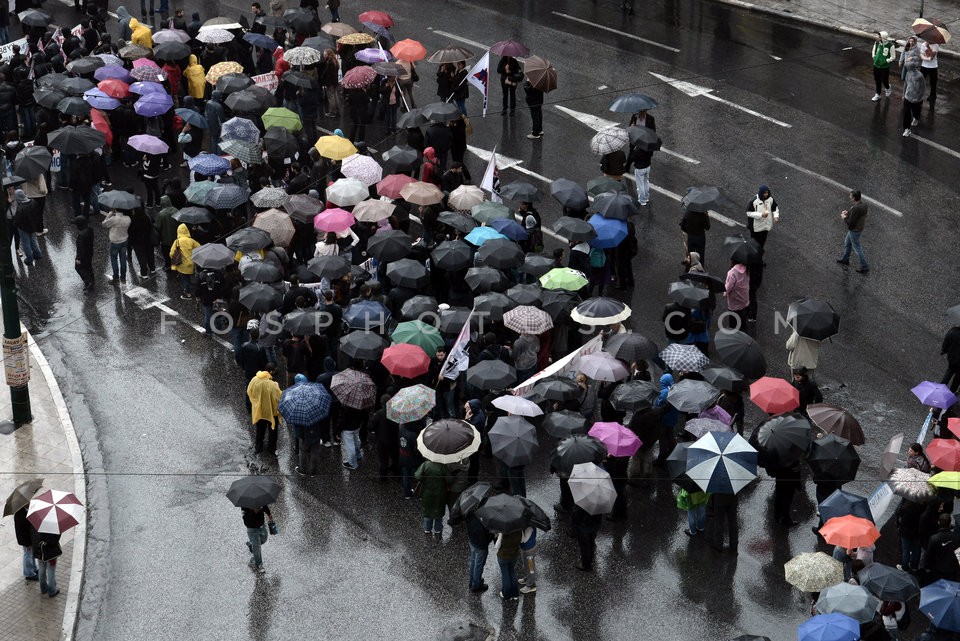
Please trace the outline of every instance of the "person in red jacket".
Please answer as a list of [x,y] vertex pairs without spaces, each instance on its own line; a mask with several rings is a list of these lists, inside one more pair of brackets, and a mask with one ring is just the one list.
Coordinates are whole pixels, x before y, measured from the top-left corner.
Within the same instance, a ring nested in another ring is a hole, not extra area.
[[168,61],[163,65],[162,70],[166,77],[169,84],[169,90],[170,94],[174,99],[175,103],[179,102],[179,94],[180,84],[182,77],[182,72],[180,68],[176,63]]
[[435,151],[433,147],[428,147],[424,149],[423,155],[424,161],[421,170],[420,181],[434,184],[439,187],[441,174],[437,160]]

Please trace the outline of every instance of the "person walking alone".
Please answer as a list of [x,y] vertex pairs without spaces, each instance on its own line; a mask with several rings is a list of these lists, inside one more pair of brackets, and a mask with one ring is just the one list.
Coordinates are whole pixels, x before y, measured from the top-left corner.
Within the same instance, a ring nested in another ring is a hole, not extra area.
[[767,237],[774,224],[779,222],[780,216],[779,206],[771,194],[769,187],[764,184],[759,187],[757,195],[747,206],[746,213],[748,217],[748,227],[752,237],[761,246],[761,257],[764,250]]
[[117,211],[109,211],[101,224],[107,228],[110,242],[110,248],[109,252],[112,271],[111,283],[126,283],[126,278],[129,237],[129,228],[131,224],[131,218],[124,213]]
[[92,264],[94,249],[94,235],[93,230],[89,227],[87,218],[82,216],[76,216],[73,222],[77,226],[78,230],[76,245],[75,270],[80,277],[83,283],[83,292],[86,293],[92,291],[94,284],[94,274]]
[[872,51],[873,75],[875,83],[875,94],[871,100],[875,102],[880,101],[882,94],[889,98],[892,91],[889,80],[890,66],[896,57],[896,43],[890,39],[887,31],[878,31],[876,40],[873,45]]
[[248,541],[247,546],[252,555],[251,559],[248,564],[259,574],[265,572],[262,560],[261,547],[268,539],[268,530],[265,517],[272,517],[269,506],[256,507],[258,508],[241,508],[243,522],[247,530]]
[[917,126],[921,112],[924,89],[924,77],[921,73],[915,58],[909,58],[904,62],[903,75],[903,98],[902,117],[903,137],[909,137],[912,133],[912,127]]
[[542,107],[544,100],[544,92],[532,85],[529,81],[524,81],[524,87],[526,102],[531,112],[532,124],[532,132],[526,136],[529,139],[539,139],[543,136],[542,113]]
[[852,205],[849,210],[843,210],[840,215],[847,225],[847,231],[844,242],[844,253],[836,262],[845,266],[849,265],[849,260],[852,249],[856,252],[860,262],[860,267],[855,270],[859,273],[866,273],[870,270],[861,245],[860,237],[864,229],[868,210],[867,204],[862,202],[862,196],[860,190],[852,190],[849,195]]

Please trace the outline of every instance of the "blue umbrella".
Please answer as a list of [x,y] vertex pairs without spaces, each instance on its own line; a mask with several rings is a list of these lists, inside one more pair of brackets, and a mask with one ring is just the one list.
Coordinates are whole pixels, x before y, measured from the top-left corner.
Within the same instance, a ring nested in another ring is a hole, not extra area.
[[92,107],[103,110],[112,110],[119,106],[120,101],[109,96],[99,89],[95,88],[85,92],[83,96],[84,100]]
[[256,143],[260,137],[260,132],[254,123],[248,119],[239,117],[234,117],[222,123],[221,130],[221,141],[232,140],[236,140],[251,143]]
[[279,412],[288,423],[300,426],[309,426],[320,422],[329,415],[332,402],[332,397],[322,385],[314,383],[301,383],[287,389],[282,394],[278,406]]
[[587,221],[593,226],[597,233],[597,237],[589,241],[590,246],[602,249],[609,249],[617,246],[628,236],[628,228],[626,222],[621,220],[606,218],[599,214],[595,214]]
[[868,519],[874,521],[867,498],[842,490],[836,490],[819,505],[820,518],[824,523],[831,518],[841,516],[851,515]]
[[708,432],[688,448],[686,473],[703,491],[718,494],[736,494],[757,476],[757,464],[758,452],[743,437],[733,432]]
[[931,621],[933,625],[939,629],[960,632],[960,583],[941,579],[921,589],[920,609]]
[[350,305],[343,311],[343,320],[350,329],[357,329],[368,330],[379,327],[385,326],[391,315],[390,311],[383,304],[373,301],[361,301]]
[[205,197],[204,204],[215,209],[232,209],[245,203],[249,197],[249,191],[241,186],[234,184],[222,184],[215,187],[210,190]]
[[275,40],[263,34],[251,32],[246,32],[243,37],[243,40],[256,47],[273,51],[277,49],[279,45]]
[[169,94],[165,93],[150,93],[142,96],[134,105],[134,111],[139,115],[149,117],[159,116],[170,110],[173,106],[173,99]]
[[128,83],[133,79],[128,70],[122,67],[110,65],[95,70],[94,74],[94,78],[98,81],[109,79],[116,79]]
[[189,169],[193,172],[206,176],[224,175],[230,170],[230,161],[218,155],[207,153],[201,153],[188,160]]
[[179,108],[175,110],[176,115],[180,117],[184,122],[188,123],[192,126],[204,129],[208,126],[205,117],[193,109],[183,108]]
[[166,93],[166,89],[159,83],[147,81],[140,81],[132,83],[129,87],[129,91],[136,94],[145,95],[152,93]]
[[798,641],[855,641],[860,638],[860,624],[851,617],[837,613],[816,615],[798,627]]
[[485,242],[489,240],[500,238],[506,239],[507,237],[491,227],[483,226],[474,229],[463,239],[475,246],[480,246]]
[[491,223],[491,227],[509,239],[515,241],[521,241],[528,239],[528,233],[520,224],[513,220],[509,219],[497,219]]

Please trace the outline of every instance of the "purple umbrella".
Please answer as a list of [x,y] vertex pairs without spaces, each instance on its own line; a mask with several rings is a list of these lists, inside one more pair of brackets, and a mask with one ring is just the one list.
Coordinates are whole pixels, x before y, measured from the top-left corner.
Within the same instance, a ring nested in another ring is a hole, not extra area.
[[109,96],[99,89],[95,88],[85,92],[83,96],[84,100],[90,105],[95,108],[103,110],[112,110],[119,106],[120,101]]
[[132,78],[127,70],[122,67],[109,65],[111,66],[105,66],[95,70],[94,75],[95,79],[99,81],[110,79],[116,79],[125,82],[130,82]]
[[129,137],[127,142],[130,147],[141,152],[153,155],[166,154],[169,150],[169,145],[157,137],[147,134],[142,134]]
[[916,397],[926,406],[936,407],[944,410],[950,407],[957,402],[957,398],[946,385],[929,381],[924,381],[911,390]]
[[355,58],[360,61],[370,64],[377,62],[388,62],[392,59],[392,55],[389,52],[382,49],[374,48],[368,48],[360,51],[355,54]]
[[161,84],[154,82],[148,82],[139,81],[132,83],[129,87],[129,92],[137,94],[144,95],[152,93],[166,93],[166,91]]
[[134,105],[135,112],[139,115],[149,117],[158,116],[163,114],[173,107],[173,99],[168,93],[149,93],[141,97]]

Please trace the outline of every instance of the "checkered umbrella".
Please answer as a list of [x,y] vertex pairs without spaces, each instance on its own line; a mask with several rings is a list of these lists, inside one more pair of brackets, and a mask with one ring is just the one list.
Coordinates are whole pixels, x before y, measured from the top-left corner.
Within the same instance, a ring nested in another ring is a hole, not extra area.
[[302,383],[286,389],[282,394],[278,406],[279,412],[288,424],[307,426],[317,424],[329,415],[332,402],[332,397],[322,385],[314,383]]
[[213,154],[204,152],[196,155],[188,161],[189,168],[192,172],[207,176],[214,176],[226,174],[230,168],[230,161],[220,156]]
[[591,151],[597,155],[605,155],[623,149],[629,145],[629,136],[626,130],[616,127],[610,127],[600,131],[595,134],[590,143]]
[[221,140],[219,144],[221,150],[225,153],[247,164],[261,164],[263,161],[263,149],[262,145],[259,141],[252,143],[239,140]]
[[289,195],[281,188],[268,187],[259,190],[250,196],[250,201],[255,207],[266,208],[280,207],[284,206],[289,199]]
[[341,167],[341,173],[346,177],[358,180],[366,186],[369,187],[379,182],[383,176],[383,169],[374,158],[364,155],[355,154],[343,159]]
[[140,66],[130,70],[130,76],[138,81],[145,82],[163,82],[167,76],[158,68],[151,66]]
[[553,328],[553,321],[549,314],[538,308],[530,306],[519,306],[508,311],[503,314],[503,320],[504,324],[507,328],[520,334],[531,334],[538,335],[548,330]]
[[709,360],[698,348],[693,345],[684,345],[673,343],[667,346],[660,354],[660,357],[669,368],[676,371],[691,372],[697,372],[709,364]]
[[342,207],[354,206],[365,200],[369,197],[369,193],[368,186],[359,180],[352,178],[341,178],[336,181],[326,189],[326,197],[329,202]]
[[249,190],[237,184],[223,184],[216,186],[208,192],[204,204],[216,209],[231,209],[243,205],[249,199]]
[[203,181],[197,181],[191,184],[185,189],[184,194],[189,202],[199,205],[205,205],[207,194],[219,184],[213,181],[205,180]]
[[293,238],[295,231],[290,215],[283,211],[276,209],[271,209],[257,214],[253,223],[253,227],[261,229],[267,232],[271,237],[276,245],[283,247],[287,247]]
[[59,535],[77,525],[83,514],[84,506],[73,493],[56,490],[48,490],[38,495],[29,502],[27,516],[28,520],[38,532]]
[[388,402],[386,408],[386,415],[389,420],[399,424],[416,421],[427,416],[436,404],[436,391],[422,384],[418,384],[400,389]]
[[377,390],[375,384],[368,374],[352,369],[348,369],[333,375],[331,382],[331,391],[337,398],[343,406],[354,409],[362,410],[370,408],[375,404]]
[[238,140],[250,143],[254,143],[258,141],[260,134],[258,129],[254,123],[248,119],[239,117],[235,117],[223,122],[221,129],[221,142],[228,140]]

